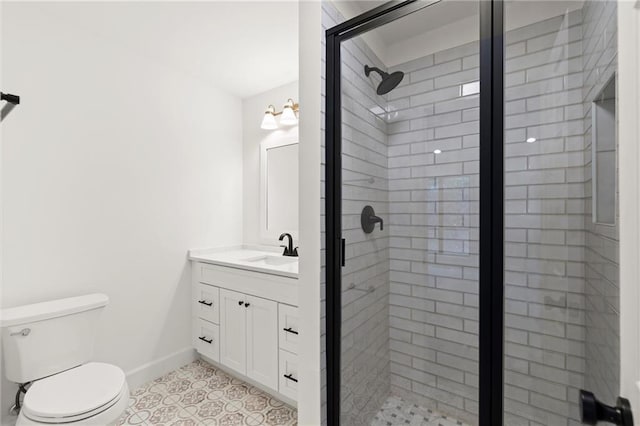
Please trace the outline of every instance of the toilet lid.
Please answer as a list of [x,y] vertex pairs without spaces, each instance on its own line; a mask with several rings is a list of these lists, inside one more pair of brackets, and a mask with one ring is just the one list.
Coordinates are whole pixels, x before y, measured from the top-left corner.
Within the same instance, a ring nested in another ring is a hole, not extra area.
[[123,388],[125,381],[125,375],[121,369],[113,365],[103,363],[91,362],[34,382],[25,395],[23,406],[26,415],[43,418],[52,418],[71,417],[94,411],[106,405],[119,395]]

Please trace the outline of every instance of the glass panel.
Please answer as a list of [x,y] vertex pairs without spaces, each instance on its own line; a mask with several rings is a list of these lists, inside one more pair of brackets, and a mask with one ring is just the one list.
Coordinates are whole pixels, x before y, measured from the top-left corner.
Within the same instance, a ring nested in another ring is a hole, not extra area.
[[346,261],[342,278],[341,416],[343,425],[477,424],[478,402],[478,238],[479,28],[478,2],[443,1],[342,43],[342,224],[346,247]]
[[[615,117],[593,127],[594,102],[602,100],[606,85],[616,77],[616,1],[509,1],[505,3],[505,253],[505,425],[574,425],[580,423],[578,399],[580,389],[591,390],[602,402],[614,404],[619,389],[619,280],[617,211]],[[615,114],[615,96],[607,97],[604,114]],[[601,201],[607,201],[597,220],[593,220],[593,206]]]

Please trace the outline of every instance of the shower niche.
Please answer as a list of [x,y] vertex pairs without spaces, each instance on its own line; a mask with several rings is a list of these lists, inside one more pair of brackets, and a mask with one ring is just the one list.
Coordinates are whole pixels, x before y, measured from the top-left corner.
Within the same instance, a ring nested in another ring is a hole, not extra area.
[[604,86],[592,103],[592,202],[593,222],[599,224],[614,225],[616,221],[616,200],[618,192],[616,179],[617,173],[617,154],[616,89],[615,76],[612,76]]

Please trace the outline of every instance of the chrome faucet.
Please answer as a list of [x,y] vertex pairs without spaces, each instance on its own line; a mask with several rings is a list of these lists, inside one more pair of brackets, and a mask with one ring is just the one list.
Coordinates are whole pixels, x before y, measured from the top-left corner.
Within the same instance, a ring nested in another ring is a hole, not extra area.
[[293,237],[288,233],[282,233],[279,237],[279,241],[283,241],[284,237],[288,237],[288,246],[286,245],[282,245],[279,247],[284,247],[283,257],[284,256],[298,257],[298,247],[293,248]]

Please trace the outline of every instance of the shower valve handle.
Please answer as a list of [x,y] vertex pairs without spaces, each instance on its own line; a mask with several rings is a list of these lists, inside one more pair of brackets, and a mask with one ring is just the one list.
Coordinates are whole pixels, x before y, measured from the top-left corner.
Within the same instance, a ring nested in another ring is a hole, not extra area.
[[365,233],[371,233],[374,229],[376,223],[380,223],[380,230],[384,229],[383,219],[375,215],[374,209],[369,205],[368,205],[363,208],[361,215],[361,224],[362,228]]

